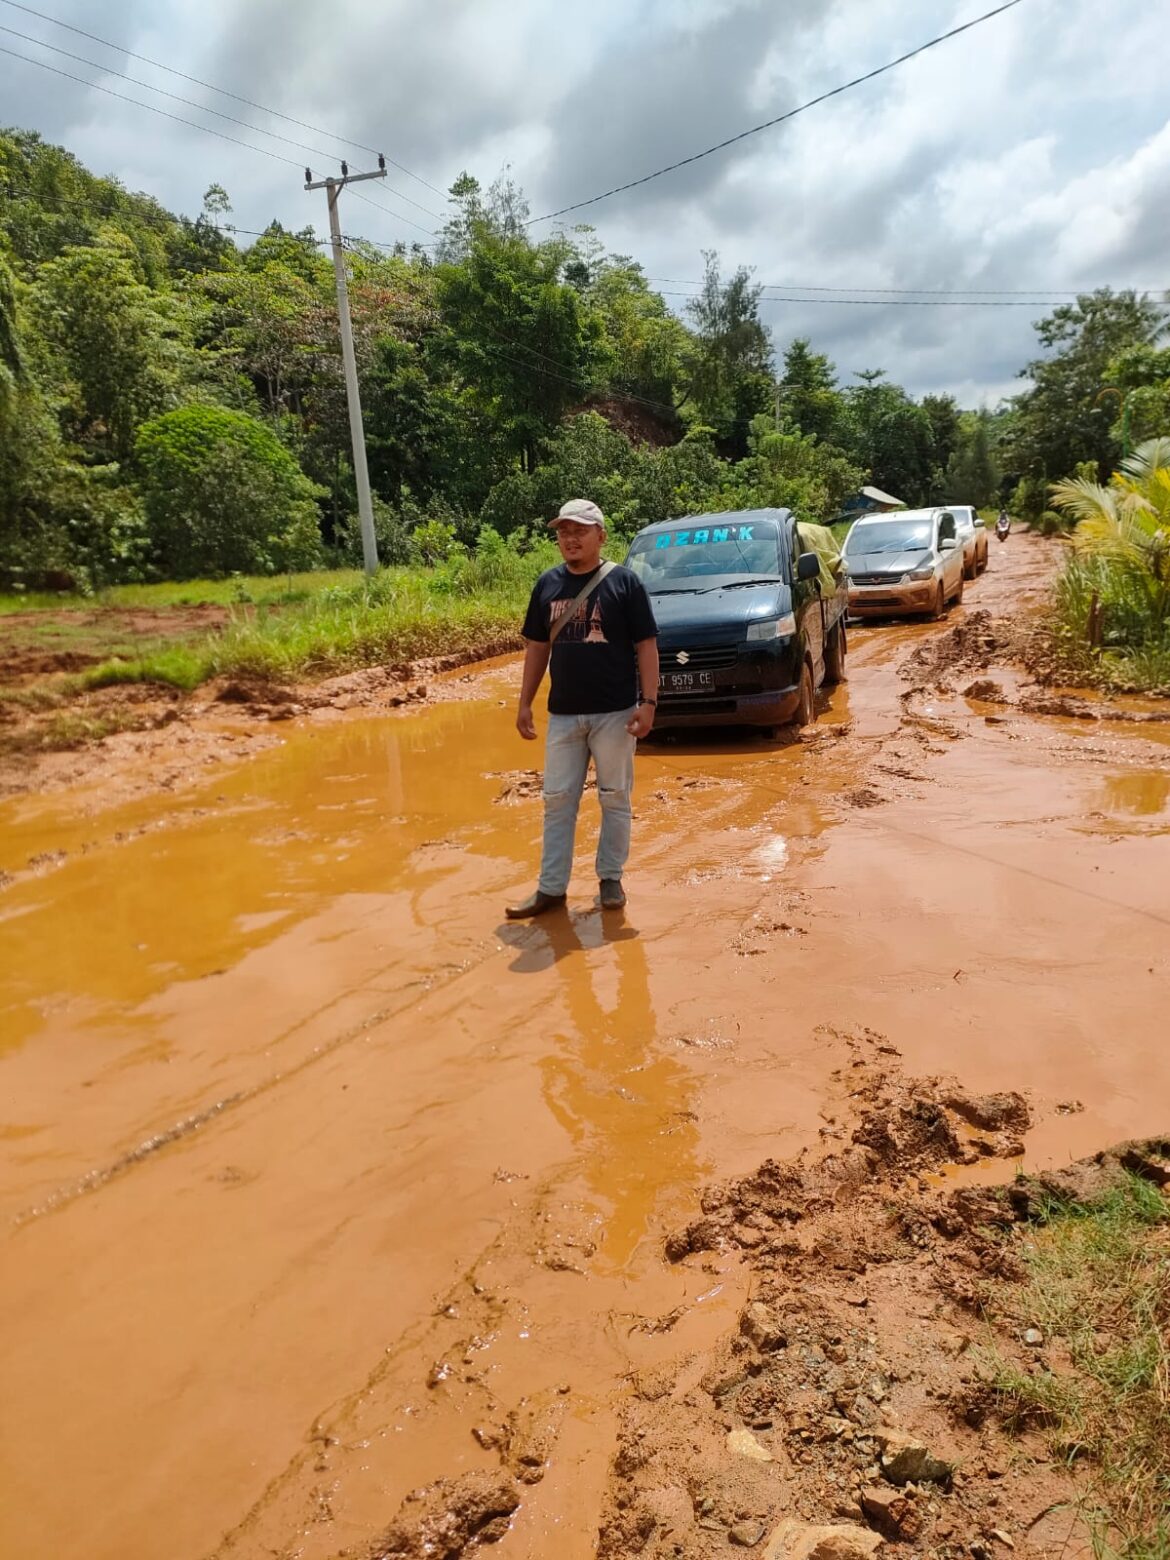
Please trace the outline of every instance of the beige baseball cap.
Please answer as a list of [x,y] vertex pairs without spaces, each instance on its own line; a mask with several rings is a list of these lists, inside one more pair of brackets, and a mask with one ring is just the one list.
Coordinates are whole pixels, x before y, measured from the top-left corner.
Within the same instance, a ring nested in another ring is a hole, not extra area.
[[570,521],[585,525],[594,525],[604,528],[605,522],[603,514],[599,507],[588,499],[572,499],[563,504],[557,516],[547,523],[554,529],[561,521]]

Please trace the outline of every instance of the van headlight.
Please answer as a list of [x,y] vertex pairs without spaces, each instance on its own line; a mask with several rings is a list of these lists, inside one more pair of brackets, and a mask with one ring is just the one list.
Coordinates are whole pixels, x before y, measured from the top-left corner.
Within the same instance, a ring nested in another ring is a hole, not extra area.
[[747,628],[746,637],[748,641],[761,641],[793,636],[796,632],[795,615],[791,613],[774,619],[767,619],[752,623]]
[[920,581],[927,580],[933,577],[935,570],[934,565],[928,565],[909,572],[905,577],[910,581]]

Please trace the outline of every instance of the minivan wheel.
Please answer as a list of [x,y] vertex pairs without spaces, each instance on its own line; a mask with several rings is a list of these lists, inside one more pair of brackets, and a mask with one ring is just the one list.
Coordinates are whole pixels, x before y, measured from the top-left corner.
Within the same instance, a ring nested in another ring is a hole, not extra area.
[[961,574],[959,580],[958,588],[953,598],[954,604],[961,604],[964,595],[965,583],[965,576]]
[[943,617],[946,603],[944,587],[940,581],[934,603],[928,614],[930,621],[938,621]]
[[805,662],[802,667],[800,686],[800,694],[798,707],[792,723],[795,728],[802,729],[813,723],[815,719],[815,695],[811,667]]
[[825,682],[829,684],[838,684],[846,680],[846,660],[847,644],[844,622],[838,622],[830,634],[825,650]]

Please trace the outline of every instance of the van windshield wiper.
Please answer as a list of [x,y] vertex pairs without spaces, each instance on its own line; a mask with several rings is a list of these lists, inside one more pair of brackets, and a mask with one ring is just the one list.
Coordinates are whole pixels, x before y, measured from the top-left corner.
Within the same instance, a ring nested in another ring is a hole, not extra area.
[[752,578],[737,579],[725,585],[706,587],[705,591],[723,590],[782,583],[786,582],[780,577],[761,576]]
[[649,593],[656,595],[690,593],[701,593],[701,588],[696,586],[689,587],[675,587],[660,589],[655,589]]

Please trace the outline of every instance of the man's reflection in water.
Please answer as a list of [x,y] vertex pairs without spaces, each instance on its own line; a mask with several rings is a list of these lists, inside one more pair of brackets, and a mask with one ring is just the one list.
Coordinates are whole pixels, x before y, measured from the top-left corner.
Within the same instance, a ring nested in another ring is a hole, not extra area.
[[[583,1180],[598,1200],[605,1225],[598,1251],[605,1267],[621,1268],[630,1260],[664,1194],[693,1187],[698,1179],[697,1132],[691,1107],[693,1077],[670,1055],[658,1035],[643,940],[630,928],[597,942],[585,941],[568,918],[545,927],[565,996],[568,1020],[554,1019],[549,1035],[550,1051],[542,1064],[544,1096],[557,1121],[567,1130],[581,1157]],[[617,989],[610,1005],[602,994],[614,983]]]

